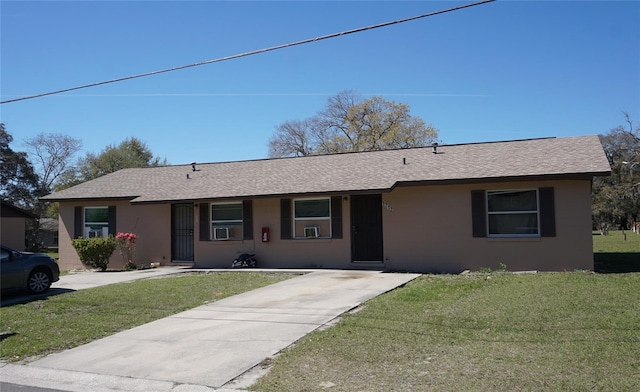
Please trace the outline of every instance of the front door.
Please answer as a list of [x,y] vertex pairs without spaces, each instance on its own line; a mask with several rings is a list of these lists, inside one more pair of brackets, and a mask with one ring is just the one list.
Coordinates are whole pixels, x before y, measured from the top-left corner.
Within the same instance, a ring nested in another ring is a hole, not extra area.
[[172,238],[172,245],[171,249],[172,255],[172,261],[194,261],[194,209],[193,204],[186,203],[184,204],[172,204],[171,224],[172,228],[171,234]]
[[352,262],[375,262],[382,263],[383,259],[383,243],[382,220],[382,198],[380,194],[372,195],[351,195],[351,236]]

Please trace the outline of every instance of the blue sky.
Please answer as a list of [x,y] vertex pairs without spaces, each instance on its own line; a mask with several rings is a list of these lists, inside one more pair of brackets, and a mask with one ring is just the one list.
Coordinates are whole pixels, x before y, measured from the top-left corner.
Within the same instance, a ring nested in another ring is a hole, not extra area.
[[[324,107],[327,98],[347,89],[367,97],[374,95],[409,105],[412,113],[439,128],[439,139],[446,144],[544,137],[599,134],[624,123],[623,110],[640,123],[640,1],[515,1],[500,1],[369,31],[248,57],[56,95],[0,105],[0,119],[14,137],[13,150],[23,150],[23,140],[42,132],[67,134],[82,140],[84,151],[97,152],[132,135],[145,141],[154,153],[173,164],[266,158],[268,140],[277,125],[287,121],[308,118]],[[1,100],[5,100],[208,60],[449,8],[467,3],[456,1],[1,1],[0,6],[1,39],[0,76]]]

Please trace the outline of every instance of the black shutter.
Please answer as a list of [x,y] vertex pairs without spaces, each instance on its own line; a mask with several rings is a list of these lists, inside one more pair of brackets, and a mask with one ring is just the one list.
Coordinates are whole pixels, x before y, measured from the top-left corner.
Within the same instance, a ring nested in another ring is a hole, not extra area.
[[200,241],[210,241],[210,222],[209,207],[209,203],[199,203],[199,218],[200,222],[199,237]]
[[108,221],[109,229],[108,227],[109,234],[115,236],[117,232],[116,229],[116,207],[114,206],[109,206],[108,209]]
[[556,237],[555,216],[554,189],[551,187],[539,188],[539,190],[540,222],[541,237]]
[[243,201],[243,239],[248,240],[253,240],[253,231],[252,208],[252,200]]
[[472,214],[472,233],[473,237],[486,237],[487,235],[486,221],[487,217],[486,211],[486,207],[485,190],[471,190]]
[[343,238],[342,227],[342,200],[341,196],[335,196],[331,198],[331,222],[332,238]]
[[83,207],[77,206],[75,207],[74,208],[74,239],[83,237]]
[[291,231],[292,225],[291,203],[291,199],[281,199],[280,204],[281,222],[280,229],[281,239],[291,239],[292,235]]

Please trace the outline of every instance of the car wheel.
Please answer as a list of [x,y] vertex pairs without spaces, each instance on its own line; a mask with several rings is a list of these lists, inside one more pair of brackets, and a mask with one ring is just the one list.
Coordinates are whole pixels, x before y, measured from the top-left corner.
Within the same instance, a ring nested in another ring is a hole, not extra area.
[[41,270],[36,270],[30,274],[28,281],[28,289],[33,293],[37,294],[42,293],[48,290],[52,284],[52,280],[50,274],[45,271]]

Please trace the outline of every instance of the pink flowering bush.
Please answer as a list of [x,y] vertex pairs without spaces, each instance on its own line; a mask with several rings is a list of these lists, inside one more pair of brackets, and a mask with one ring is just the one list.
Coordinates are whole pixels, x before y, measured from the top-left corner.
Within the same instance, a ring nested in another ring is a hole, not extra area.
[[120,253],[123,260],[125,269],[130,270],[136,269],[137,266],[134,260],[135,250],[137,237],[135,233],[128,233],[118,232],[115,238]]

